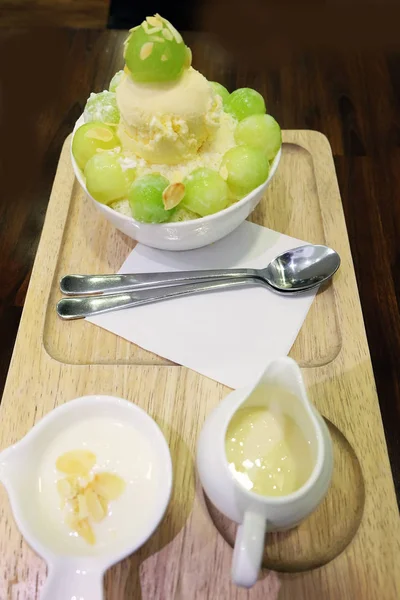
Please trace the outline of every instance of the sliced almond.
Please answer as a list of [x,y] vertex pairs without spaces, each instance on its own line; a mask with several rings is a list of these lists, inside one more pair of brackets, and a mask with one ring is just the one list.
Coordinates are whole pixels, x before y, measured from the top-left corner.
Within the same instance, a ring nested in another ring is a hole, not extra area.
[[72,488],[72,487],[70,483],[67,478],[63,478],[65,479],[59,479],[56,484],[58,493],[62,499],[68,499],[73,497]]
[[94,127],[90,129],[85,133],[85,137],[90,139],[94,139],[102,141],[107,142],[111,140],[113,136],[111,131],[105,128],[101,127]]
[[181,35],[180,34],[170,22],[166,20],[164,20],[164,23],[171,33],[173,37],[178,44],[183,42],[183,39]]
[[166,40],[171,41],[174,39],[172,34],[170,30],[166,28],[165,27],[162,31],[162,34]]
[[161,61],[163,61],[163,62],[168,60],[168,59],[167,55],[163,54],[161,57]]
[[162,29],[162,23],[159,24],[155,27],[150,27],[147,21],[143,21],[142,24],[142,26],[146,34],[151,35],[151,34],[160,32]]
[[105,472],[96,474],[93,481],[91,485],[93,489],[98,495],[104,497],[107,501],[111,501],[117,499],[123,492],[125,488],[125,483],[123,479],[115,474]]
[[162,26],[158,26],[160,27],[156,27],[148,28],[147,33],[149,35],[157,34],[161,32],[162,30]]
[[83,476],[87,475],[96,462],[96,458],[95,454],[89,451],[80,449],[67,452],[59,457],[56,462],[56,468],[60,471],[68,475]]
[[140,59],[143,60],[147,59],[151,54],[154,46],[154,43],[152,42],[147,42],[141,47],[140,54]]
[[77,532],[88,544],[93,545],[94,545],[96,541],[94,532],[93,531],[88,521],[88,519],[85,519],[78,521],[75,528]]
[[73,512],[68,512],[65,516],[64,520],[66,524],[72,531],[76,531],[78,526],[79,520],[79,518],[77,514]]
[[106,499],[103,497],[98,495],[98,498],[106,517],[108,514],[108,509],[109,511],[108,503],[107,499]]
[[57,481],[57,490],[61,498],[66,500],[74,498],[78,494],[79,490],[79,483],[76,477],[69,476],[71,477],[66,477]]
[[77,497],[75,497],[69,501],[69,507],[72,513],[73,513],[76,515],[78,515],[79,509],[79,505]]
[[65,506],[64,519],[65,523],[73,530],[76,530],[76,526],[79,519],[79,505],[77,497],[69,500]]
[[186,50],[186,55],[184,63],[184,67],[188,69],[191,65],[192,61],[192,53],[190,48],[188,46]]
[[228,170],[226,166],[222,166],[219,171],[220,176],[225,180],[227,180],[229,175],[229,174]]
[[163,24],[159,16],[155,15],[156,16],[148,16],[146,19],[147,22],[150,26],[155,27],[162,27]]
[[163,201],[164,206],[167,211],[175,207],[180,203],[184,196],[185,192],[185,187],[183,183],[177,182],[178,183],[173,183],[168,186],[164,191],[162,195]]
[[70,476],[66,478],[68,481],[71,487],[71,498],[75,498],[79,492],[80,490],[80,483],[77,477],[75,476]]
[[95,522],[99,522],[105,518],[106,514],[100,501],[99,497],[95,491],[89,486],[85,491],[85,500],[87,508],[89,515]]
[[78,516],[80,520],[87,518],[89,516],[89,512],[88,505],[86,499],[86,495],[84,494],[79,494],[77,498],[78,502]]
[[163,43],[165,41],[162,37],[155,35],[151,35],[149,38],[150,41],[158,43]]

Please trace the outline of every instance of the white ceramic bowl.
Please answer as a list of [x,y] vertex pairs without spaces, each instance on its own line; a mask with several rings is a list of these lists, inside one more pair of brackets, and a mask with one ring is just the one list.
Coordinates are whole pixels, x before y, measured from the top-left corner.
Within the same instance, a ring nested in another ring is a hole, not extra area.
[[[142,223],[131,217],[126,216],[97,201],[91,196],[86,188],[85,182],[81,172],[71,152],[71,159],[76,177],[86,194],[90,198],[94,205],[104,216],[110,222],[119,230],[131,238],[145,245],[159,249],[173,251],[188,250],[202,247],[210,244],[224,237],[233,231],[243,222],[259,203],[277,169],[281,156],[282,149],[280,149],[271,166],[268,179],[262,184],[242,199],[231,206],[217,213],[196,220],[173,223],[151,224]],[[74,131],[85,122],[82,116],[75,125]]]

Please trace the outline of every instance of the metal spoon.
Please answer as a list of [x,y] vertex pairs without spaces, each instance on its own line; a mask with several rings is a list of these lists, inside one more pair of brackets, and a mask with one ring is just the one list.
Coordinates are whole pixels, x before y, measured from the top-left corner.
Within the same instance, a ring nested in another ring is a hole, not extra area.
[[322,283],[333,275],[340,266],[340,256],[333,250],[323,245],[305,245],[285,252],[273,259],[265,269],[245,269],[241,268],[231,269],[201,270],[175,272],[153,273],[97,275],[66,275],[60,281],[60,288],[63,294],[78,296],[99,293],[111,293],[172,286],[191,283],[204,283],[205,281],[242,279],[246,278],[259,279],[276,289],[282,291],[299,291]]
[[[312,246],[308,245],[291,250],[278,256],[264,270],[240,269],[128,275],[66,276],[60,281],[60,288],[66,293],[81,296],[98,292],[106,292],[101,295],[61,299],[57,305],[57,312],[62,319],[75,319],[140,305],[185,295],[248,285],[261,285],[287,296],[291,296],[313,289],[331,277],[340,266],[340,258],[336,252],[324,246]],[[125,293],[107,294],[116,291],[125,291]]]

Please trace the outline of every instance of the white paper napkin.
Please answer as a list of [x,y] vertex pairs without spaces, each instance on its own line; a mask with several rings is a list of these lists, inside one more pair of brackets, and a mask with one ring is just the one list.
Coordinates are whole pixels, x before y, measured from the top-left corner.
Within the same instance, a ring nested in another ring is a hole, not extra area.
[[[316,291],[292,297],[283,297],[264,288],[253,287],[202,294],[173,299],[97,316],[88,320],[146,349],[233,388],[250,385],[263,370],[268,360],[274,357],[287,355],[304,321],[315,295]],[[242,267],[264,268],[277,254],[305,243],[246,221],[240,227],[227,237],[205,248],[182,252],[170,252],[157,250],[138,244],[124,262],[118,273],[158,272],[197,269]]]

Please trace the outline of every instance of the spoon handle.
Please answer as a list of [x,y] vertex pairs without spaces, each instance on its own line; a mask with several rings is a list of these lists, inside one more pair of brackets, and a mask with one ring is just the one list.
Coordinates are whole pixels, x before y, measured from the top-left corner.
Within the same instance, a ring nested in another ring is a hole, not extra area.
[[118,310],[129,308],[172,298],[203,292],[221,290],[249,285],[266,285],[261,279],[253,278],[243,278],[224,281],[212,281],[201,283],[192,283],[185,285],[180,285],[173,288],[146,289],[135,292],[128,292],[117,294],[94,295],[90,296],[70,298],[64,298],[59,301],[56,308],[58,315],[64,320],[78,319]]
[[83,296],[98,293],[114,293],[172,286],[190,283],[203,283],[207,281],[212,281],[226,279],[234,280],[240,278],[257,277],[257,271],[252,269],[240,269],[196,270],[192,271],[156,273],[122,274],[98,275],[66,275],[60,281],[60,288],[62,293],[66,295]]
[[48,574],[47,580],[41,593],[41,600],[70,600],[74,598],[84,600],[104,600],[103,579],[103,574],[101,570],[94,570],[90,567],[84,569],[86,565],[75,561],[67,559],[62,562],[60,558],[55,564],[50,564]]

